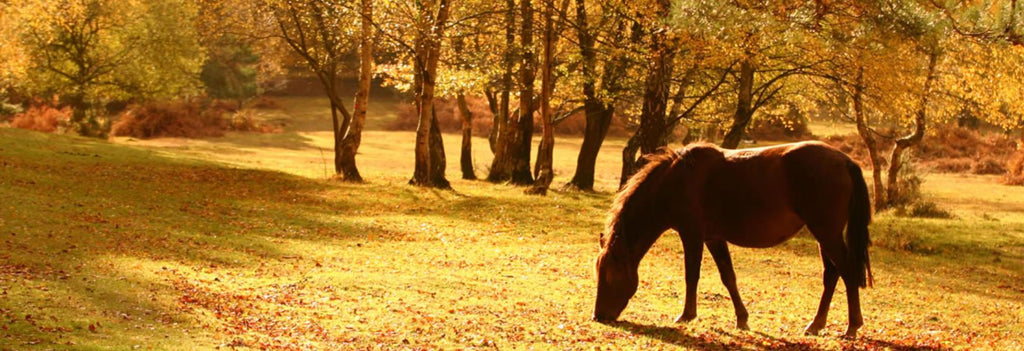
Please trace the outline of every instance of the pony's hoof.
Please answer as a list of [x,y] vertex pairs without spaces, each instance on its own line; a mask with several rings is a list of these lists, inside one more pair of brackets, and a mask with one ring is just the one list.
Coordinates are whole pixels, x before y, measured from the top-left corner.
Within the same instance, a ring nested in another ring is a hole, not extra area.
[[675,323],[685,323],[693,320],[697,317],[695,313],[691,314],[688,314],[684,312],[684,313],[679,316],[675,321]]
[[857,329],[848,329],[844,335],[843,338],[846,339],[853,339],[857,338]]
[[819,326],[812,324],[806,327],[804,331],[804,335],[809,336],[817,336],[819,333],[823,328],[823,326]]
[[741,330],[747,331],[750,330],[750,329],[746,321],[741,321],[737,322],[737,328]]

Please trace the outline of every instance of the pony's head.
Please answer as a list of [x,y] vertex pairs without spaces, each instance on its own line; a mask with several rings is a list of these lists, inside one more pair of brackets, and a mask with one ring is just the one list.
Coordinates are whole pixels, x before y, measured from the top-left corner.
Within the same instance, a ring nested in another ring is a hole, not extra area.
[[637,289],[639,281],[636,266],[628,262],[628,258],[621,255],[610,254],[602,236],[602,251],[596,260],[597,294],[593,318],[596,321],[604,323],[615,321],[625,308]]
[[659,194],[666,190],[659,187],[679,157],[676,152],[670,151],[649,156],[647,165],[631,178],[621,190],[613,204],[606,229],[608,234],[607,242],[603,234],[600,241],[601,251],[596,261],[597,293],[593,318],[600,322],[611,322],[617,319],[637,290],[639,281],[637,271],[640,260],[659,235],[669,227],[664,206],[659,203]]

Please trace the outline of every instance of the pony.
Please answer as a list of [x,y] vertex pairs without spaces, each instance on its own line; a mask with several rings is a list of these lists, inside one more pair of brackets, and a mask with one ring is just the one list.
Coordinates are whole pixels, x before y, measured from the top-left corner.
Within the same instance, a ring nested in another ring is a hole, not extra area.
[[806,226],[818,243],[824,268],[823,278],[824,288],[816,315],[804,332],[814,336],[825,327],[830,304],[839,278],[845,283],[849,308],[849,322],[845,337],[854,337],[863,324],[858,289],[873,285],[868,250],[870,243],[868,228],[872,211],[866,185],[860,168],[849,156],[824,143],[812,141],[749,149],[727,150],[703,142],[674,151],[663,150],[648,157],[646,165],[627,182],[614,200],[604,234],[600,238],[601,250],[596,260],[597,292],[593,319],[601,323],[615,322],[638,288],[638,264],[663,232],[672,229],[678,233],[684,249],[686,291],[683,312],[675,322],[682,323],[696,319],[696,296],[704,245],[710,252],[734,306],[738,329],[747,329],[748,314],[738,291],[728,244],[752,248],[768,248],[785,242]]

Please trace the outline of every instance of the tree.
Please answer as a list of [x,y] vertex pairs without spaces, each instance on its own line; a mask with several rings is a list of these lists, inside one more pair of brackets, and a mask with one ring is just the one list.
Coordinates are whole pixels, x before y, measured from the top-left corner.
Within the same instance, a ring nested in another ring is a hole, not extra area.
[[101,0],[29,0],[18,4],[15,21],[21,26],[17,29],[20,42],[31,63],[28,69],[34,90],[42,94],[59,93],[62,102],[72,107],[71,128],[85,136],[104,136],[109,128],[100,108],[107,101],[130,98],[146,99],[184,95],[196,90],[198,73],[203,58],[192,23],[197,11],[193,3],[182,0],[124,1]]
[[[567,188],[585,191],[593,191],[596,160],[606,136],[616,110],[615,102],[625,90],[623,80],[626,76],[630,58],[623,50],[625,39],[626,25],[623,14],[616,8],[617,2],[602,2],[599,9],[588,8],[586,0],[575,0],[575,22],[569,24],[574,27],[579,53],[580,86],[586,123],[582,145],[578,155],[574,175],[566,185]],[[598,37],[609,38],[598,46]],[[594,22],[592,14],[598,15],[600,21]],[[605,54],[598,58],[601,51]]]
[[646,48],[649,59],[644,85],[643,100],[638,129],[629,140],[622,154],[622,172],[620,178],[620,187],[645,163],[645,158],[636,156],[636,151],[640,151],[641,155],[650,154],[667,145],[667,139],[671,129],[667,124],[669,93],[679,44],[671,28],[664,24],[670,15],[671,3],[665,0],[657,0],[653,5],[653,12],[649,16],[648,24],[644,26],[649,33]]
[[410,183],[419,186],[443,188],[450,188],[450,184],[445,177],[445,161],[443,145],[440,139],[440,134],[435,113],[434,102],[437,71],[444,31],[451,9],[450,0],[425,0],[417,3],[416,36],[414,47],[414,81],[413,88],[416,95],[416,105],[419,118],[416,134],[415,155],[415,171]]
[[[358,171],[355,160],[365,119],[373,61],[372,29],[371,25],[373,10],[371,1],[362,1],[357,14],[353,8],[330,0],[305,1],[289,0],[274,0],[260,4],[259,10],[268,16],[279,29],[278,36],[292,51],[303,59],[308,67],[319,79],[330,102],[333,127],[335,159],[335,171],[343,181],[361,182],[362,178]],[[345,105],[342,97],[341,78],[348,62],[348,54],[356,50],[359,46],[359,82],[352,113]],[[357,32],[345,18],[358,18],[361,26]]]
[[[819,17],[823,45],[829,48],[822,57],[826,63],[815,68],[812,75],[826,78],[839,91],[829,99],[844,113],[847,96],[852,104],[852,115],[860,136],[868,151],[872,170],[874,201],[876,210],[888,208],[900,195],[898,175],[903,165],[902,154],[920,144],[925,134],[928,121],[938,119],[943,115],[951,115],[948,100],[938,99],[936,83],[942,78],[943,47],[948,40],[947,25],[932,12],[913,2],[884,3],[855,2],[841,5],[837,4]],[[880,139],[894,140],[895,144],[887,160],[880,148]],[[884,182],[881,175],[888,163],[888,180]],[[905,128],[909,128],[902,137],[895,136]],[[882,126],[893,129],[889,131],[880,130]]]
[[[535,175],[536,181],[533,187],[527,190],[527,193],[545,195],[553,179],[553,152],[554,142],[552,112],[551,102],[555,83],[553,72],[555,49],[557,38],[555,34],[554,4],[550,0],[545,2],[544,9],[544,26],[542,38],[541,88],[540,103],[540,108],[543,131],[542,139],[538,149],[537,163],[535,167]],[[568,1],[564,1],[562,9],[567,7]]]
[[[534,84],[536,73],[536,61],[533,50],[533,6],[531,0],[520,0],[519,7],[521,21],[520,30],[519,56],[521,60],[519,68],[519,102],[518,113],[509,116],[511,120],[501,125],[496,144],[496,150],[488,178],[492,182],[509,181],[514,184],[525,185],[533,183],[533,177],[530,171],[530,153],[533,128],[534,95]],[[508,1],[510,8],[514,5],[514,1]],[[508,26],[514,25],[509,22]]]
[[0,1],[0,57],[4,58],[0,62],[0,103],[6,102],[6,95],[9,89],[18,86],[18,82],[22,81],[26,77],[29,64],[28,57],[20,43],[17,36],[17,15],[9,4]]

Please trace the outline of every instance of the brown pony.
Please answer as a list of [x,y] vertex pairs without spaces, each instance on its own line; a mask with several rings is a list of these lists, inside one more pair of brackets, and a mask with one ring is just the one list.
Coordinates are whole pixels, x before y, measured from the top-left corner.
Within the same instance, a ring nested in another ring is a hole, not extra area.
[[859,287],[868,287],[872,281],[868,253],[871,210],[866,186],[859,166],[843,153],[821,142],[801,142],[770,147],[738,150],[724,150],[710,144],[699,144],[653,156],[645,167],[631,178],[615,200],[607,226],[608,240],[601,239],[602,250],[597,258],[597,296],[593,318],[603,323],[616,320],[638,288],[638,264],[663,231],[673,229],[678,232],[684,248],[686,289],[685,306],[677,322],[690,321],[696,317],[696,295],[704,244],[712,255],[735,308],[738,328],[747,329],[748,313],[740,297],[727,243],[744,247],[765,248],[777,245],[791,238],[805,225],[818,242],[824,267],[824,289],[815,318],[805,329],[806,334],[816,334],[825,327],[829,307],[838,279],[842,277],[846,287],[849,310],[849,324],[845,335],[852,338],[863,323],[859,301]]

